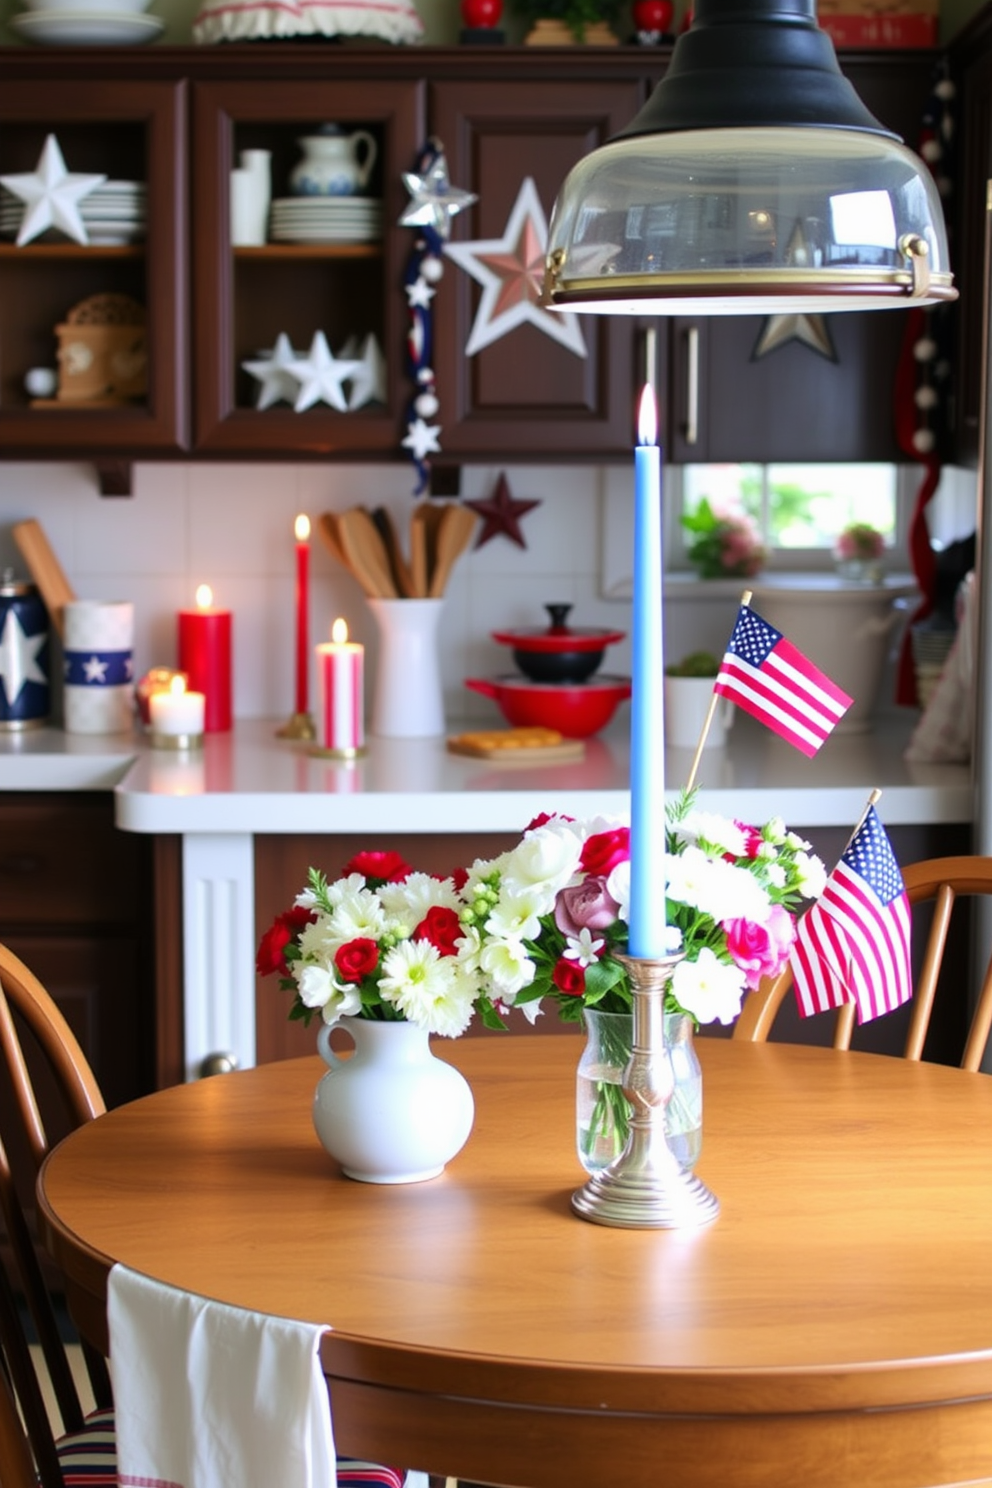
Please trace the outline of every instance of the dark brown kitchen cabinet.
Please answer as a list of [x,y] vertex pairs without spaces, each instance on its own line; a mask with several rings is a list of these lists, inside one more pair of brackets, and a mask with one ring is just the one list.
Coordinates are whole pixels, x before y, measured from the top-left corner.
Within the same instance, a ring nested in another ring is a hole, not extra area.
[[[149,457],[184,447],[187,437],[184,384],[188,374],[185,215],[185,87],[182,80],[102,79],[81,54],[73,76],[40,80],[17,71],[8,52],[0,66],[0,175],[34,173],[49,133],[55,136],[69,173],[104,174],[111,180],[142,182],[147,190],[146,232],[134,242],[84,245],[47,233],[19,247],[11,238],[0,239],[0,443],[6,455],[51,456],[54,451]],[[34,367],[55,368],[58,350],[56,328],[79,303],[105,295],[125,295],[145,308],[148,391],[127,401],[64,402],[57,397],[36,399],[24,387],[25,374]]]
[[[755,357],[767,320],[759,315],[672,320],[669,342],[666,451],[675,462],[774,461],[895,461],[902,458],[895,436],[894,386],[908,318],[903,310],[866,313],[846,312],[822,316],[820,328],[829,335],[829,356],[793,337]],[[914,149],[918,149],[923,113],[934,79],[937,54],[899,52],[868,61],[840,54],[841,66],[870,111]]]
[[[510,449],[520,457],[612,455],[631,447],[635,394],[635,324],[624,317],[579,316],[575,346],[565,346],[526,320],[469,356],[465,354],[480,306],[483,289],[464,269],[449,262],[435,306],[436,369],[445,456],[504,459]],[[642,78],[599,80],[436,81],[429,90],[431,131],[446,142],[450,178],[479,199],[454,219],[451,241],[502,240],[523,184],[532,180],[546,220],[564,177],[581,157],[603,144],[635,115],[646,93]],[[507,244],[511,257],[518,245]]]
[[[408,389],[401,356],[406,318],[402,281],[408,235],[394,228],[407,199],[401,173],[412,168],[423,127],[422,86],[414,81],[367,78],[295,78],[288,74],[271,81],[209,80],[193,84],[193,217],[195,443],[198,451],[311,455],[388,453],[398,449]],[[231,247],[228,183],[244,149],[269,151],[273,201],[290,196],[290,173],[301,157],[300,140],[330,124],[370,134],[376,152],[372,175],[362,195],[382,204],[382,231],[367,241],[341,243],[273,242],[257,247]],[[374,337],[386,363],[384,396],[354,409],[338,410],[323,399],[298,412],[285,399],[258,409],[259,382],[244,370],[243,362],[258,359],[284,334],[296,351],[308,352],[321,332],[333,357]]]
[[959,107],[958,150],[955,197],[957,261],[955,265],[962,302],[957,312],[955,452],[959,464],[977,466],[983,413],[983,356],[992,270],[986,254],[986,231],[992,202],[989,195],[992,178],[992,5],[986,4],[951,47],[950,58]]
[[0,939],[38,976],[70,1024],[94,1070],[108,1105],[117,1105],[154,1089],[156,1004],[150,920],[153,896],[150,842],[115,830],[110,793],[5,793],[0,801]]

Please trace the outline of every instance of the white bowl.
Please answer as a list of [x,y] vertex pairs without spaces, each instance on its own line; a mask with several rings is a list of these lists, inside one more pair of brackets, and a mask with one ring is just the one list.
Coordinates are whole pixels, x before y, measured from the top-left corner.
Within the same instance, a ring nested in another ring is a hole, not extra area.
[[25,11],[42,12],[56,12],[63,14],[98,11],[102,15],[115,12],[132,13],[146,11],[152,0],[21,0]]

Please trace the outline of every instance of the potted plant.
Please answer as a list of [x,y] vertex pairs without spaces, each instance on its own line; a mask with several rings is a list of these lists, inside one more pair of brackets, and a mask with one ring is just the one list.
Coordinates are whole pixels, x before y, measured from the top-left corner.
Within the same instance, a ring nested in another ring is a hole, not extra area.
[[[714,697],[713,689],[720,665],[718,658],[711,652],[700,650],[685,655],[679,662],[666,665],[664,681],[664,718],[666,743],[676,748],[695,748],[702,736]],[[725,744],[727,731],[733,723],[735,708],[730,699],[720,698],[716,703],[705,737],[704,747],[719,748]]]
[[704,497],[692,513],[684,513],[681,520],[687,535],[687,556],[703,579],[727,577],[752,577],[763,568],[767,556],[754,520],[742,510],[720,509]]
[[513,0],[513,8],[528,27],[525,45],[567,45],[576,44],[615,45],[619,41],[612,28],[619,16],[622,8],[620,0]]

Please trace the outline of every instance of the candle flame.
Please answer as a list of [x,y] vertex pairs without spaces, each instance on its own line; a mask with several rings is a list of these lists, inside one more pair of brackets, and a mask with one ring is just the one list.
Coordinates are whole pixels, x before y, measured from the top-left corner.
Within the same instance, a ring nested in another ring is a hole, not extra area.
[[657,439],[657,407],[653,389],[649,383],[643,387],[639,405],[638,418],[638,443],[642,446],[656,445]]
[[333,623],[331,629],[331,640],[336,644],[340,644],[348,641],[348,628],[347,623],[344,619],[339,617]]
[[198,608],[205,610],[211,608],[213,601],[213,592],[209,585],[203,584],[197,587],[195,598]]
[[184,695],[186,691],[186,679],[181,673],[172,678],[170,685],[170,692],[172,696],[178,697]]
[[296,516],[294,527],[294,531],[297,542],[303,543],[309,540],[311,532],[311,525],[309,517],[304,514]]

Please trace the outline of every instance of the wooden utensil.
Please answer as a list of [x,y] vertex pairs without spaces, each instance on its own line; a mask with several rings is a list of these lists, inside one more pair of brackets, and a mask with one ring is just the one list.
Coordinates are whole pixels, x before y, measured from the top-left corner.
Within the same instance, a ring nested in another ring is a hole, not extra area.
[[341,541],[338,514],[330,512],[326,512],[320,516],[318,525],[323,540],[334,558],[344,567],[351,569]]
[[338,527],[341,543],[351,570],[368,597],[381,598],[397,598],[397,592],[391,576],[385,549],[368,512],[358,506],[339,514]]
[[382,506],[371,511],[372,519],[385,547],[389,565],[396,589],[401,597],[409,598],[414,597],[413,581],[410,566],[403,551],[395,525],[389,512]]
[[410,528],[411,572],[413,591],[413,597],[422,598],[427,597],[429,577],[427,527],[423,517],[423,505],[414,509],[411,515]]
[[59,637],[63,637],[64,625],[63,609],[65,604],[76,600],[76,595],[50,545],[41,525],[33,518],[17,524],[13,527],[14,539],[38,588],[49,614],[51,622]]
[[444,593],[453,565],[470,542],[477,520],[475,513],[456,503],[449,503],[442,510],[436,533],[435,559],[431,576],[429,591],[430,597],[440,597]]

